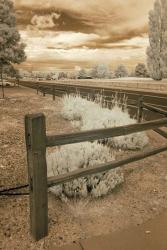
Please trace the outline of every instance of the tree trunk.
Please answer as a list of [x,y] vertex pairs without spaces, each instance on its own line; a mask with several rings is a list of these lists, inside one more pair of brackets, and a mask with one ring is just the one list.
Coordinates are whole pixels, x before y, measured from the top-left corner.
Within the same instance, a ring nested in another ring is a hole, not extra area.
[[2,97],[4,100],[5,96],[4,90],[3,77],[3,65],[1,65],[0,70],[1,81],[2,87]]

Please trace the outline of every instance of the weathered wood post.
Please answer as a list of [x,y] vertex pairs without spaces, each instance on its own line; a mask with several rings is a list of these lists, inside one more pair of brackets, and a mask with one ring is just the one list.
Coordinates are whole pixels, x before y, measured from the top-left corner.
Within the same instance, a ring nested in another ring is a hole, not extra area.
[[37,82],[37,96],[39,92],[39,84]]
[[43,97],[45,97],[45,90],[43,88]]
[[55,87],[54,85],[52,91],[53,95],[53,99],[55,102]]
[[141,123],[142,122],[143,112],[143,96],[140,96],[138,102],[138,110],[137,119],[138,123]]
[[35,240],[39,240],[44,237],[48,235],[48,203],[47,180],[47,176],[46,153],[46,133],[45,116],[42,114],[36,114],[32,115],[25,115],[25,135],[27,152],[28,174],[29,179],[30,199],[30,227],[31,233]]

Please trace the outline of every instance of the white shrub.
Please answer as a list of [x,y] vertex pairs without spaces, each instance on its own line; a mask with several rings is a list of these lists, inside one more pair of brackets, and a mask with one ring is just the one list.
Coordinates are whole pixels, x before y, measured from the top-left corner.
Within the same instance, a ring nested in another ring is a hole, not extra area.
[[[71,121],[73,126],[81,130],[91,130],[103,128],[108,128],[126,125],[131,124],[135,124],[136,120],[131,118],[127,110],[123,111],[122,108],[116,105],[110,110],[101,106],[101,104],[95,103],[82,98],[79,96],[64,96],[62,100],[63,104],[62,114],[64,118]],[[130,149],[140,149],[144,147],[148,142],[148,138],[144,131],[139,133],[131,134],[129,135],[111,138],[107,141],[111,145],[119,148]]]
[[[72,145],[67,145],[63,146],[59,149],[54,152],[48,154],[47,156],[48,176],[56,176],[60,174],[64,174],[81,168],[86,168],[95,166],[99,164],[108,162],[114,160],[114,155],[113,157],[108,147],[97,143],[97,142],[92,143],[88,142],[80,143]],[[118,185],[122,183],[124,179],[123,174],[119,168],[112,170],[105,172],[107,173],[102,173],[80,178],[61,185],[50,188],[51,191],[58,196],[66,195],[68,197],[72,197],[76,196],[81,197],[85,197],[89,194],[95,197],[99,197],[109,193],[112,190]]]

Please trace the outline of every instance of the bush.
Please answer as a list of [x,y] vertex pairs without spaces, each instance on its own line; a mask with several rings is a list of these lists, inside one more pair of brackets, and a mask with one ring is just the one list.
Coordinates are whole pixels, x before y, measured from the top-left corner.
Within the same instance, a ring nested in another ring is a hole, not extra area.
[[[63,117],[71,121],[73,126],[83,131],[86,130],[91,130],[103,128],[109,128],[113,127],[126,125],[131,124],[135,124],[136,120],[131,118],[127,110],[123,111],[121,107],[118,106],[116,102],[112,109],[103,108],[101,104],[95,103],[82,98],[79,96],[65,96],[62,100],[63,104],[62,113]],[[113,146],[117,148],[130,149],[140,149],[144,147],[148,142],[148,138],[144,132],[141,132],[124,136],[110,138],[108,141],[109,145]]]
[[[72,145],[68,145],[62,146],[58,151],[58,149],[54,152],[48,154],[47,156],[48,176],[55,176],[73,171],[77,169],[87,168],[95,166],[99,164],[108,162],[114,160],[114,157],[107,146],[104,146],[95,142],[93,143],[88,142],[84,143],[80,143]],[[112,170],[108,171],[105,173],[101,173],[85,177],[80,178],[61,185],[50,188],[50,189],[56,196],[60,197],[64,195],[68,197],[87,197],[89,194],[93,197],[99,197],[107,194],[113,190],[117,185],[121,184],[124,180],[123,174],[119,168]]]
[[145,65],[146,64],[140,63],[136,66],[135,71],[135,76],[138,77],[148,77],[148,73]]

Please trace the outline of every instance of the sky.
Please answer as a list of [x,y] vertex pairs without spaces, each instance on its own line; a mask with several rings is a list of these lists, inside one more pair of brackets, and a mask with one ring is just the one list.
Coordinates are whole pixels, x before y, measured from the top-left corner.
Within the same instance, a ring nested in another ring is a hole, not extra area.
[[78,69],[82,67],[88,68],[97,63],[105,63],[114,68],[119,64],[124,64],[130,69],[140,62],[145,62],[146,58],[145,52],[148,45],[148,12],[153,6],[154,0],[64,0],[14,0],[18,29],[21,35],[22,41],[27,44],[26,48],[27,60],[22,66],[30,70],[53,70],[57,68],[70,69]]

